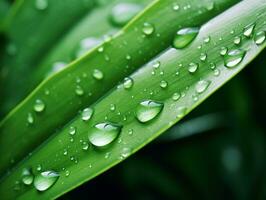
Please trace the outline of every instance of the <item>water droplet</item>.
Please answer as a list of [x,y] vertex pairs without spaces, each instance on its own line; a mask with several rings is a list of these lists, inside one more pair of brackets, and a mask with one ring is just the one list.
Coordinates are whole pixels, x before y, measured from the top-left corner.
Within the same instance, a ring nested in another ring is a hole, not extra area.
[[176,34],[173,43],[174,48],[179,49],[185,48],[187,46],[195,39],[199,32],[199,28],[193,27],[189,27],[191,28],[186,28],[180,29]]
[[101,53],[104,51],[104,47],[102,46],[101,46],[96,50]]
[[204,62],[204,60],[205,62],[207,58],[207,54],[205,53],[201,53],[200,56],[200,60]]
[[146,22],[143,24],[142,31],[145,35],[151,35],[154,31],[155,29],[153,25],[149,23]]
[[168,84],[167,81],[162,80],[160,83],[160,87],[164,89],[167,88]]
[[136,112],[136,116],[139,121],[143,123],[145,123],[153,119],[162,111],[164,104],[159,102],[157,102],[150,100],[146,100],[142,102],[141,102],[138,107]]
[[226,47],[221,47],[220,51],[220,55],[225,56],[227,54],[228,50],[228,48]]
[[219,69],[215,69],[214,72],[214,76],[219,76],[220,74],[220,70]]
[[93,113],[93,109],[89,108],[85,108],[82,112],[82,119],[83,121],[87,121],[92,117]]
[[77,84],[75,91],[75,93],[79,96],[80,96],[84,95],[84,91],[82,87],[78,85]]
[[213,1],[209,1],[208,3],[207,1],[206,9],[210,11],[210,10],[214,9],[214,7],[215,5]]
[[111,13],[110,18],[113,25],[118,26],[120,27],[126,25],[140,10],[141,12],[142,7],[137,4],[129,3],[120,3],[116,5],[115,5],[112,10]]
[[70,174],[70,171],[68,170],[65,171],[65,175],[67,178]]
[[224,57],[224,63],[227,68],[232,68],[236,66],[242,61],[246,54],[246,51],[242,50],[234,49],[236,50],[232,50],[227,53]]
[[178,11],[180,9],[180,5],[179,7],[178,3],[173,3],[173,7],[172,7],[174,11]]
[[245,27],[243,32],[244,36],[248,37],[252,37],[251,36],[253,33],[255,27],[255,23],[251,24],[250,24]]
[[183,117],[186,113],[187,112],[187,108],[185,106],[181,106],[177,108],[177,117],[179,118]]
[[24,168],[22,172],[22,182],[26,185],[31,185],[33,181],[34,177],[30,169],[26,168]]
[[199,66],[197,63],[193,63],[193,62],[189,64],[188,71],[191,73],[195,73],[197,70]]
[[106,123],[100,123],[95,125],[93,131],[89,133],[89,137],[88,135],[89,140],[94,146],[101,147],[105,146],[113,142],[118,136],[121,131],[122,126],[108,122],[104,122]]
[[75,135],[76,133],[76,127],[72,126],[70,126],[69,131],[70,136],[71,135]]
[[85,151],[87,151],[89,147],[89,146],[88,142],[84,142],[86,141],[82,142],[82,149]]
[[115,104],[110,104],[110,109],[111,111],[115,111],[116,107]]
[[45,10],[48,6],[48,1],[46,0],[35,0],[35,5],[36,9],[41,10]]
[[209,43],[211,39],[211,37],[209,36],[204,39],[204,43]]
[[129,89],[132,88],[132,87],[134,83],[133,79],[129,77],[127,77],[124,79],[123,86],[125,89]]
[[39,163],[36,168],[37,171],[41,171],[42,167]]
[[32,114],[33,113],[28,113],[27,117],[27,121],[29,124],[33,124],[34,122],[34,118]]
[[159,68],[161,64],[160,61],[156,61],[152,63],[154,64],[152,66],[157,69],[158,68]]
[[211,82],[208,80],[201,80],[197,82],[196,87],[196,92],[200,94],[207,90],[207,89]]
[[133,134],[133,129],[129,129],[128,132],[128,133],[131,137]]
[[241,42],[241,37],[237,36],[234,38],[234,44],[239,45]]
[[68,155],[68,153],[67,149],[65,149],[64,148],[63,153],[64,156]]
[[175,92],[172,96],[172,99],[175,101],[179,100],[181,96],[181,94],[176,92],[176,94]]
[[255,35],[254,40],[257,45],[260,45],[264,43],[266,39],[266,32],[264,31],[259,31],[261,32],[257,32]]
[[41,99],[37,99],[35,102],[34,106],[34,110],[37,112],[41,112],[45,109],[45,105],[43,101]]
[[127,147],[124,147],[122,150],[120,157],[120,159],[124,159],[128,157],[132,152],[132,149]]
[[59,174],[57,172],[53,171],[46,171],[39,173],[34,179],[34,184],[35,188],[39,191],[44,191],[52,187],[58,179],[59,178]]
[[99,80],[103,79],[103,75],[104,76],[102,71],[101,71],[97,69],[96,68],[93,72],[93,77],[98,80]]

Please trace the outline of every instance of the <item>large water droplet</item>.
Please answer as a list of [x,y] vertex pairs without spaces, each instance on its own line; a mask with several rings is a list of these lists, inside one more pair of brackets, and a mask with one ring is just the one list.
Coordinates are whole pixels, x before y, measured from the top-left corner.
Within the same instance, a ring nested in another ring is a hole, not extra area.
[[48,6],[48,1],[46,0],[35,0],[35,5],[36,9],[41,10],[45,10]]
[[257,32],[255,35],[254,40],[257,45],[260,45],[264,43],[266,39],[266,32],[264,31],[259,31],[261,32]]
[[96,68],[93,72],[93,77],[98,80],[99,80],[103,79],[103,75],[104,76],[102,71],[101,71],[97,69]]
[[124,79],[123,86],[125,89],[129,89],[132,88],[132,87],[134,83],[133,79],[129,77],[127,77]]
[[22,182],[26,185],[31,185],[33,181],[34,177],[30,169],[26,168],[24,168],[22,172]]
[[243,59],[246,54],[246,51],[238,49],[234,50],[232,50],[227,53],[224,57],[224,63],[226,67],[231,68],[232,68],[238,65]]
[[123,26],[127,24],[140,10],[141,12],[142,7],[137,4],[129,3],[120,3],[113,7],[113,8],[111,12],[110,18],[113,25],[119,26]]
[[88,137],[90,142],[91,142],[94,146],[101,147],[105,146],[113,142],[118,136],[121,131],[122,126],[108,122],[104,122],[106,123],[102,123],[96,124],[92,132],[90,132]]
[[41,112],[45,109],[45,105],[43,101],[41,99],[37,99],[35,102],[34,106],[34,110],[37,112]]
[[136,113],[136,117],[140,122],[145,123],[153,119],[162,111],[164,104],[162,103],[150,100],[146,100],[142,102],[141,102],[138,107]]
[[187,46],[195,39],[199,32],[199,28],[195,27],[192,27],[188,28],[184,28],[178,31],[177,32],[173,42],[173,46],[177,49],[181,49],[186,47]]
[[93,113],[93,109],[89,108],[85,108],[82,112],[81,116],[82,114],[82,119],[83,121],[87,121],[92,117]]
[[201,80],[197,82],[196,87],[196,92],[200,94],[204,92],[205,90],[206,92],[206,90],[210,84],[211,82],[208,80]]
[[142,31],[145,35],[151,35],[154,31],[155,29],[153,25],[149,23],[146,22],[143,24]]
[[244,36],[249,37],[251,37],[253,33],[255,27],[255,23],[251,24],[250,24],[245,27],[243,32]]
[[59,177],[59,173],[58,173],[54,171],[46,171],[39,173],[34,179],[34,187],[39,191],[44,191],[50,188],[51,188],[51,186],[55,184]]

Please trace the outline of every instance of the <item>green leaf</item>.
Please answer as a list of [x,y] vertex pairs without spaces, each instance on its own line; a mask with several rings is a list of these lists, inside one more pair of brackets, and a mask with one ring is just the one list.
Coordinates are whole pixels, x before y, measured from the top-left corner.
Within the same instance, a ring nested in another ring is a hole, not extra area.
[[[90,108],[94,111],[92,117],[86,121],[82,120],[82,116],[78,116],[26,158],[13,170],[2,179],[0,186],[0,193],[8,199],[16,198],[25,199],[44,199],[55,198],[86,181],[91,179],[124,159],[151,141],[182,118],[240,71],[260,53],[266,46],[265,42],[258,44],[258,35],[265,33],[266,27],[264,20],[266,16],[266,2],[263,0],[243,1],[210,21],[200,28],[200,32],[194,41],[188,47],[181,50],[169,49],[130,76],[135,83],[130,90],[124,88],[122,83]],[[21,180],[21,174],[24,168],[32,168],[34,174],[38,175],[41,172],[36,169],[40,165],[42,171],[53,170],[60,175],[56,183],[46,191],[40,193],[32,186],[27,187],[15,182]],[[103,123],[108,123],[102,126],[106,132],[116,131],[117,137],[113,138],[110,145],[100,148],[87,143],[89,138],[97,133],[102,136],[103,132],[98,126]],[[148,104],[147,114],[155,116],[149,122],[143,123],[138,121],[136,114]],[[245,36],[245,27],[254,24],[255,28],[250,36]],[[198,68],[194,73],[188,72],[192,62],[198,64]],[[178,92],[184,95],[174,102],[173,95]],[[228,53],[222,57],[221,52],[222,47],[228,48]],[[154,61],[160,61],[160,68],[154,68]],[[241,43],[235,44],[235,37],[241,37]],[[206,60],[202,61],[201,56],[202,52],[207,54]],[[167,81],[167,87],[162,87],[161,81]],[[76,128],[76,134],[70,134],[72,127]],[[151,99],[153,103],[139,103]],[[88,149],[83,145],[89,145]],[[15,193],[13,187],[17,187]]]
[[[49,78],[41,84],[19,105],[0,123],[1,132],[0,139],[0,152],[6,152],[0,159],[1,164],[0,173],[17,162],[39,145],[45,139],[76,116],[78,111],[92,104],[124,78],[158,54],[170,46],[174,36],[179,28],[184,27],[200,26],[206,21],[238,1],[234,0],[216,0],[213,9],[209,9],[210,1],[202,1],[200,5],[197,0],[191,1],[191,5],[197,5],[187,9],[174,10],[172,4],[177,2],[173,1],[168,2],[162,1],[157,1],[147,8],[141,15],[131,22],[111,40],[106,42],[80,59],[73,62],[64,70],[57,74]],[[155,27],[153,35],[144,35],[143,28],[147,21]],[[37,112],[33,109],[36,102],[42,101],[45,105],[44,112]],[[181,7],[187,6],[187,1],[183,0],[179,3]],[[99,80],[94,73],[99,74],[103,73],[103,79]],[[17,145],[10,149],[10,147],[15,140]],[[164,23],[159,19],[164,17]]]

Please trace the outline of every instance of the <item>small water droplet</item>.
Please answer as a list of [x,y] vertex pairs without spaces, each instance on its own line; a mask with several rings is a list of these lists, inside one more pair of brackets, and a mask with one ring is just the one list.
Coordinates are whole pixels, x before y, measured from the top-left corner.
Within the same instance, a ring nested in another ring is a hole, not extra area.
[[34,177],[30,169],[26,168],[24,168],[22,172],[22,182],[26,185],[31,185],[33,181]]
[[45,10],[48,6],[48,1],[46,0],[35,0],[35,5],[36,9],[41,10]]
[[189,64],[188,71],[191,73],[195,73],[198,69],[199,65],[197,63],[193,63],[193,62]]
[[225,56],[227,54],[228,50],[228,48],[226,47],[221,47],[220,51],[220,55]]
[[208,80],[201,80],[197,82],[196,87],[196,92],[200,94],[207,90],[207,89],[209,86],[211,82]]
[[85,108],[82,112],[81,116],[82,114],[82,119],[83,121],[87,121],[92,117],[93,113],[93,109],[89,108]]
[[150,100],[146,100],[142,102],[141,102],[138,107],[136,113],[136,117],[140,122],[145,123],[152,120],[153,119],[162,111],[164,104],[162,103]]
[[128,133],[131,137],[133,134],[133,129],[129,129],[128,132]]
[[124,147],[122,150],[120,157],[121,160],[126,158],[132,153],[132,149],[127,147]]
[[227,53],[224,57],[224,63],[227,68],[232,68],[236,66],[242,61],[246,54],[246,51],[238,49],[234,49],[236,50],[232,50]]
[[160,61],[157,61],[153,62],[152,66],[157,69],[158,68],[159,68],[161,64]]
[[41,171],[42,167],[39,163],[36,168],[37,171]]
[[34,110],[37,112],[41,112],[45,109],[45,105],[43,101],[41,99],[37,99],[35,102],[34,106]]
[[28,113],[27,117],[27,121],[29,124],[33,124],[34,122],[34,118],[32,114],[33,113]]
[[241,37],[237,36],[234,38],[234,44],[239,45],[241,42]]
[[89,140],[94,146],[101,147],[105,146],[113,142],[118,136],[121,131],[122,127],[120,125],[108,122],[104,122],[106,123],[100,123],[95,125],[93,131],[89,133],[89,137],[88,135]]
[[177,108],[177,117],[179,118],[183,117],[186,113],[187,112],[187,108],[185,106],[181,106]]
[[210,42],[211,38],[209,35],[208,38],[207,36],[204,40],[204,44],[205,42],[206,44]]
[[52,187],[58,179],[60,174],[54,171],[45,171],[36,175],[34,179],[34,187],[39,191],[44,191]]
[[69,131],[70,136],[71,135],[75,135],[76,133],[76,127],[72,126],[70,126]]
[[87,151],[89,147],[89,146],[88,142],[84,141],[83,143],[82,141],[82,149],[85,151]]
[[123,86],[125,89],[129,89],[132,88],[132,87],[134,83],[133,79],[129,77],[127,77],[124,79]]
[[115,111],[116,107],[115,104],[110,104],[110,109],[111,111]]
[[142,7],[140,5],[131,3],[119,3],[113,7],[110,15],[110,19],[113,25],[118,26],[120,27],[126,25],[140,10],[141,12]]
[[207,58],[207,54],[205,53],[201,53],[200,56],[200,60],[204,62],[204,60],[205,62]]
[[104,51],[104,47],[102,46],[101,46],[96,50],[101,53]]
[[168,84],[167,81],[162,80],[160,83],[160,87],[164,89],[167,88]]
[[97,69],[96,68],[93,72],[93,77],[98,80],[99,80],[103,79],[103,75],[104,76],[102,71],[101,71]]
[[64,148],[63,153],[64,156],[68,155],[68,153],[67,149],[65,149]]
[[255,35],[254,40],[257,45],[260,45],[264,43],[266,39],[266,32],[264,31],[259,31],[261,32],[257,32]]
[[181,49],[186,47],[187,46],[195,39],[199,32],[199,28],[195,27],[188,27],[190,28],[185,28],[178,30],[173,41],[173,47],[177,49]]
[[214,72],[214,73],[215,76],[219,76],[220,74],[220,70],[219,69],[215,69]]
[[154,31],[155,29],[153,25],[149,23],[146,22],[143,24],[142,31],[145,35],[151,35]]
[[178,11],[180,9],[180,5],[179,7],[178,3],[173,3],[173,7],[172,7],[174,11]]
[[65,175],[67,178],[70,174],[70,171],[68,170],[65,171]]
[[179,100],[181,96],[181,94],[176,92],[176,94],[175,92],[172,96],[172,99],[175,101]]
[[75,91],[75,93],[79,96],[80,96],[84,95],[84,91],[82,87],[78,85],[77,84]]
[[244,36],[249,37],[251,37],[253,33],[255,27],[255,23],[251,24],[250,24],[245,27],[243,32]]

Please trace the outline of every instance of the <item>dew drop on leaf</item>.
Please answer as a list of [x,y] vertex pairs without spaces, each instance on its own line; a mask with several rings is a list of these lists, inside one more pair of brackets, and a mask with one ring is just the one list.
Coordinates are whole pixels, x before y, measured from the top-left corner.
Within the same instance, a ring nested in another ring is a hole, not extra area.
[[175,92],[172,96],[172,99],[175,101],[179,100],[181,96],[181,94],[176,92],[176,94]]
[[103,122],[105,123],[100,123],[95,125],[93,130],[89,133],[88,138],[91,144],[95,145],[93,146],[101,147],[105,146],[113,142],[118,136],[121,131],[122,126],[120,126],[120,125],[108,122]]
[[184,28],[179,30],[176,34],[173,41],[173,47],[177,49],[181,49],[186,47],[187,46],[195,39],[199,32],[199,28],[195,27],[191,27],[187,28]]
[[37,112],[41,112],[45,109],[45,105],[43,101],[41,99],[37,99],[35,102],[34,106],[34,110]]
[[114,26],[118,26],[121,27],[125,25],[140,11],[141,11],[142,7],[140,5],[132,3],[120,3],[116,5],[115,5],[112,10],[110,14],[110,18],[111,22]]
[[211,82],[208,80],[201,80],[197,82],[196,85],[196,92],[200,94],[207,90],[207,89]]
[[205,62],[207,58],[207,54],[205,53],[201,53],[200,56],[200,60],[204,62],[204,60]]
[[179,118],[183,117],[186,113],[187,112],[187,108],[185,106],[181,106],[177,108],[177,117]]
[[220,55],[223,56],[225,56],[227,54],[228,48],[226,47],[221,47],[220,51]]
[[234,38],[234,44],[239,45],[241,42],[241,37],[237,36]]
[[251,24],[250,24],[245,27],[243,33],[243,35],[247,37],[251,37],[253,33],[255,27],[255,23]]
[[30,169],[26,168],[25,167],[22,171],[22,182],[26,185],[31,185],[33,181],[34,177]]
[[238,49],[234,49],[236,50],[232,50],[227,53],[224,57],[224,63],[227,68],[232,68],[236,66],[242,61],[246,54],[246,51]]
[[142,102],[141,102],[137,108],[136,115],[136,117],[140,122],[145,123],[152,120],[153,119],[162,111],[164,104],[162,103],[150,100],[146,100]]
[[82,112],[81,117],[83,121],[87,121],[92,117],[93,113],[93,109],[89,108],[85,108]]
[[196,63],[192,63],[194,62],[190,63],[188,67],[188,71],[191,73],[195,73],[198,69],[198,66],[200,66]]
[[142,31],[145,35],[151,35],[154,31],[155,29],[153,25],[149,23],[146,22],[143,24]]
[[259,31],[261,32],[257,32],[255,35],[254,40],[257,45],[260,45],[264,43],[266,39],[266,32],[264,31]]
[[29,124],[33,124],[34,122],[34,118],[32,114],[33,113],[28,113],[27,117],[27,121]]
[[168,84],[167,81],[162,80],[160,83],[160,87],[164,89],[167,88]]
[[75,135],[76,133],[76,127],[72,126],[70,126],[69,131],[70,136],[71,135]]
[[35,5],[36,9],[41,10],[45,10],[48,6],[48,1],[46,0],[35,0]]
[[180,8],[179,4],[177,3],[173,3],[173,6],[172,7],[174,11],[178,11]]
[[160,61],[157,61],[153,62],[152,66],[157,69],[158,68],[159,68],[161,64]]
[[45,171],[36,175],[34,179],[34,187],[39,191],[45,191],[53,186],[58,179],[60,174],[54,171]]
[[123,85],[124,89],[128,89],[132,88],[132,87],[134,83],[133,79],[129,77],[126,77],[124,80]]
[[96,68],[93,72],[93,77],[98,80],[99,80],[103,79],[103,75],[104,76],[102,71],[101,71],[97,69]]
[[80,96],[84,95],[84,91],[82,87],[78,85],[77,84],[75,91],[75,93],[79,96]]

